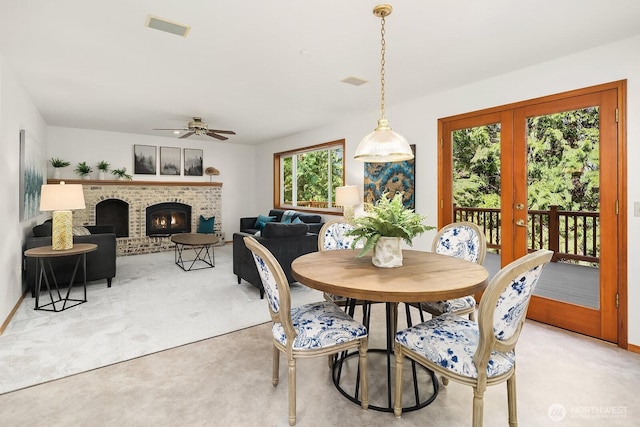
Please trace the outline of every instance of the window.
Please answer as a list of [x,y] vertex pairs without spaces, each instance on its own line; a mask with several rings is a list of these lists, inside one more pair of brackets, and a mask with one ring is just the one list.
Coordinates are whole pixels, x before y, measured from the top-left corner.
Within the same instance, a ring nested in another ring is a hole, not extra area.
[[300,149],[274,154],[274,204],[276,208],[287,209],[315,210],[325,212],[341,212],[342,210],[334,205],[335,195],[335,188],[344,185],[344,152],[345,140],[343,139]]

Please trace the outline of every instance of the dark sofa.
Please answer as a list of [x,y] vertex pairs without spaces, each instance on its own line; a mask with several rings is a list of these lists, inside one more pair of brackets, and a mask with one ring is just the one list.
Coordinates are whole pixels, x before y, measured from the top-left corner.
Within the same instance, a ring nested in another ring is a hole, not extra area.
[[[74,243],[92,243],[97,244],[97,250],[88,253],[86,258],[87,266],[87,281],[107,279],[107,286],[111,287],[112,279],[116,274],[116,237],[113,226],[109,225],[100,226],[86,226],[91,235],[77,235],[73,237]],[[51,264],[54,270],[57,282],[61,286],[67,286],[71,278],[76,260],[74,256],[51,259]],[[51,238],[50,225],[44,224],[34,227],[34,232],[25,239],[25,249],[51,245]],[[36,258],[26,258],[26,282],[31,290],[32,296],[35,296]],[[75,283],[82,282],[83,278],[79,271],[74,281]]]
[[[321,216],[316,214],[309,214],[301,212],[296,212],[291,216],[291,220],[299,219],[303,222],[308,225],[308,231],[311,233],[318,234],[323,224]],[[255,225],[258,217],[245,217],[240,219],[240,232],[251,234],[254,234],[260,230]],[[282,217],[286,210],[273,209],[269,211],[268,216],[274,216],[275,218],[274,222],[282,222]]]
[[252,255],[242,239],[246,236],[251,236],[264,246],[271,251],[282,267],[290,284],[295,281],[291,274],[291,263],[298,257],[304,254],[318,251],[318,234],[308,232],[310,224],[284,224],[277,222],[272,222],[266,224],[259,237],[253,233],[239,232],[233,234],[233,271],[237,276],[239,285],[243,279],[259,289],[261,298],[264,298],[264,290]]

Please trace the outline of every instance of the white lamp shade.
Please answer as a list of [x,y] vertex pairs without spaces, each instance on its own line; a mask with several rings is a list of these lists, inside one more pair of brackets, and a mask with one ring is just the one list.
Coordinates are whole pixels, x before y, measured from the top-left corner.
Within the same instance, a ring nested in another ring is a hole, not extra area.
[[336,188],[336,197],[335,204],[338,206],[348,207],[355,206],[360,204],[360,197],[358,189],[356,186],[344,186]]
[[60,184],[44,184],[41,188],[40,211],[55,211],[68,210],[85,209],[85,203],[82,185],[80,184],[65,184],[63,180]]
[[388,126],[388,122],[383,118],[378,121],[378,126],[375,131],[365,136],[359,144],[355,154],[354,159],[365,162],[393,162],[413,159],[414,156],[410,146],[405,138],[401,135],[391,130]]

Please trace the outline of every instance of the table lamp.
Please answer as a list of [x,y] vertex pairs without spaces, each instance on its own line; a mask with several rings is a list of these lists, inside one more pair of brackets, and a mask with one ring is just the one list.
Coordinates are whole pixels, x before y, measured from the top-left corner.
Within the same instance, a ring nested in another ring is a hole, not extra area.
[[53,211],[52,220],[52,250],[67,250],[73,248],[72,215],[72,210],[85,208],[85,202],[83,192],[82,184],[66,184],[63,180],[58,184],[44,184],[41,188],[40,211]]
[[360,199],[359,192],[357,187],[352,185],[351,186],[346,186],[336,187],[336,198],[335,202],[336,206],[342,206],[344,209],[344,216],[349,222],[353,220],[354,216],[354,207],[360,203]]

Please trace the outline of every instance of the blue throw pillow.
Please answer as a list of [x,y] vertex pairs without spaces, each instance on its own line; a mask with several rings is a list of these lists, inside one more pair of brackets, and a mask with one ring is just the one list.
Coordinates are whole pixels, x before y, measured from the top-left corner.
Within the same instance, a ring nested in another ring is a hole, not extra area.
[[214,232],[215,216],[213,216],[209,218],[207,218],[202,215],[200,215],[199,220],[197,231],[197,233],[213,234]]
[[263,230],[266,223],[274,221],[277,218],[274,216],[267,216],[259,215],[256,220],[254,227],[260,230]]
[[291,222],[294,224],[304,224],[304,220],[303,222],[299,217],[297,217]]

